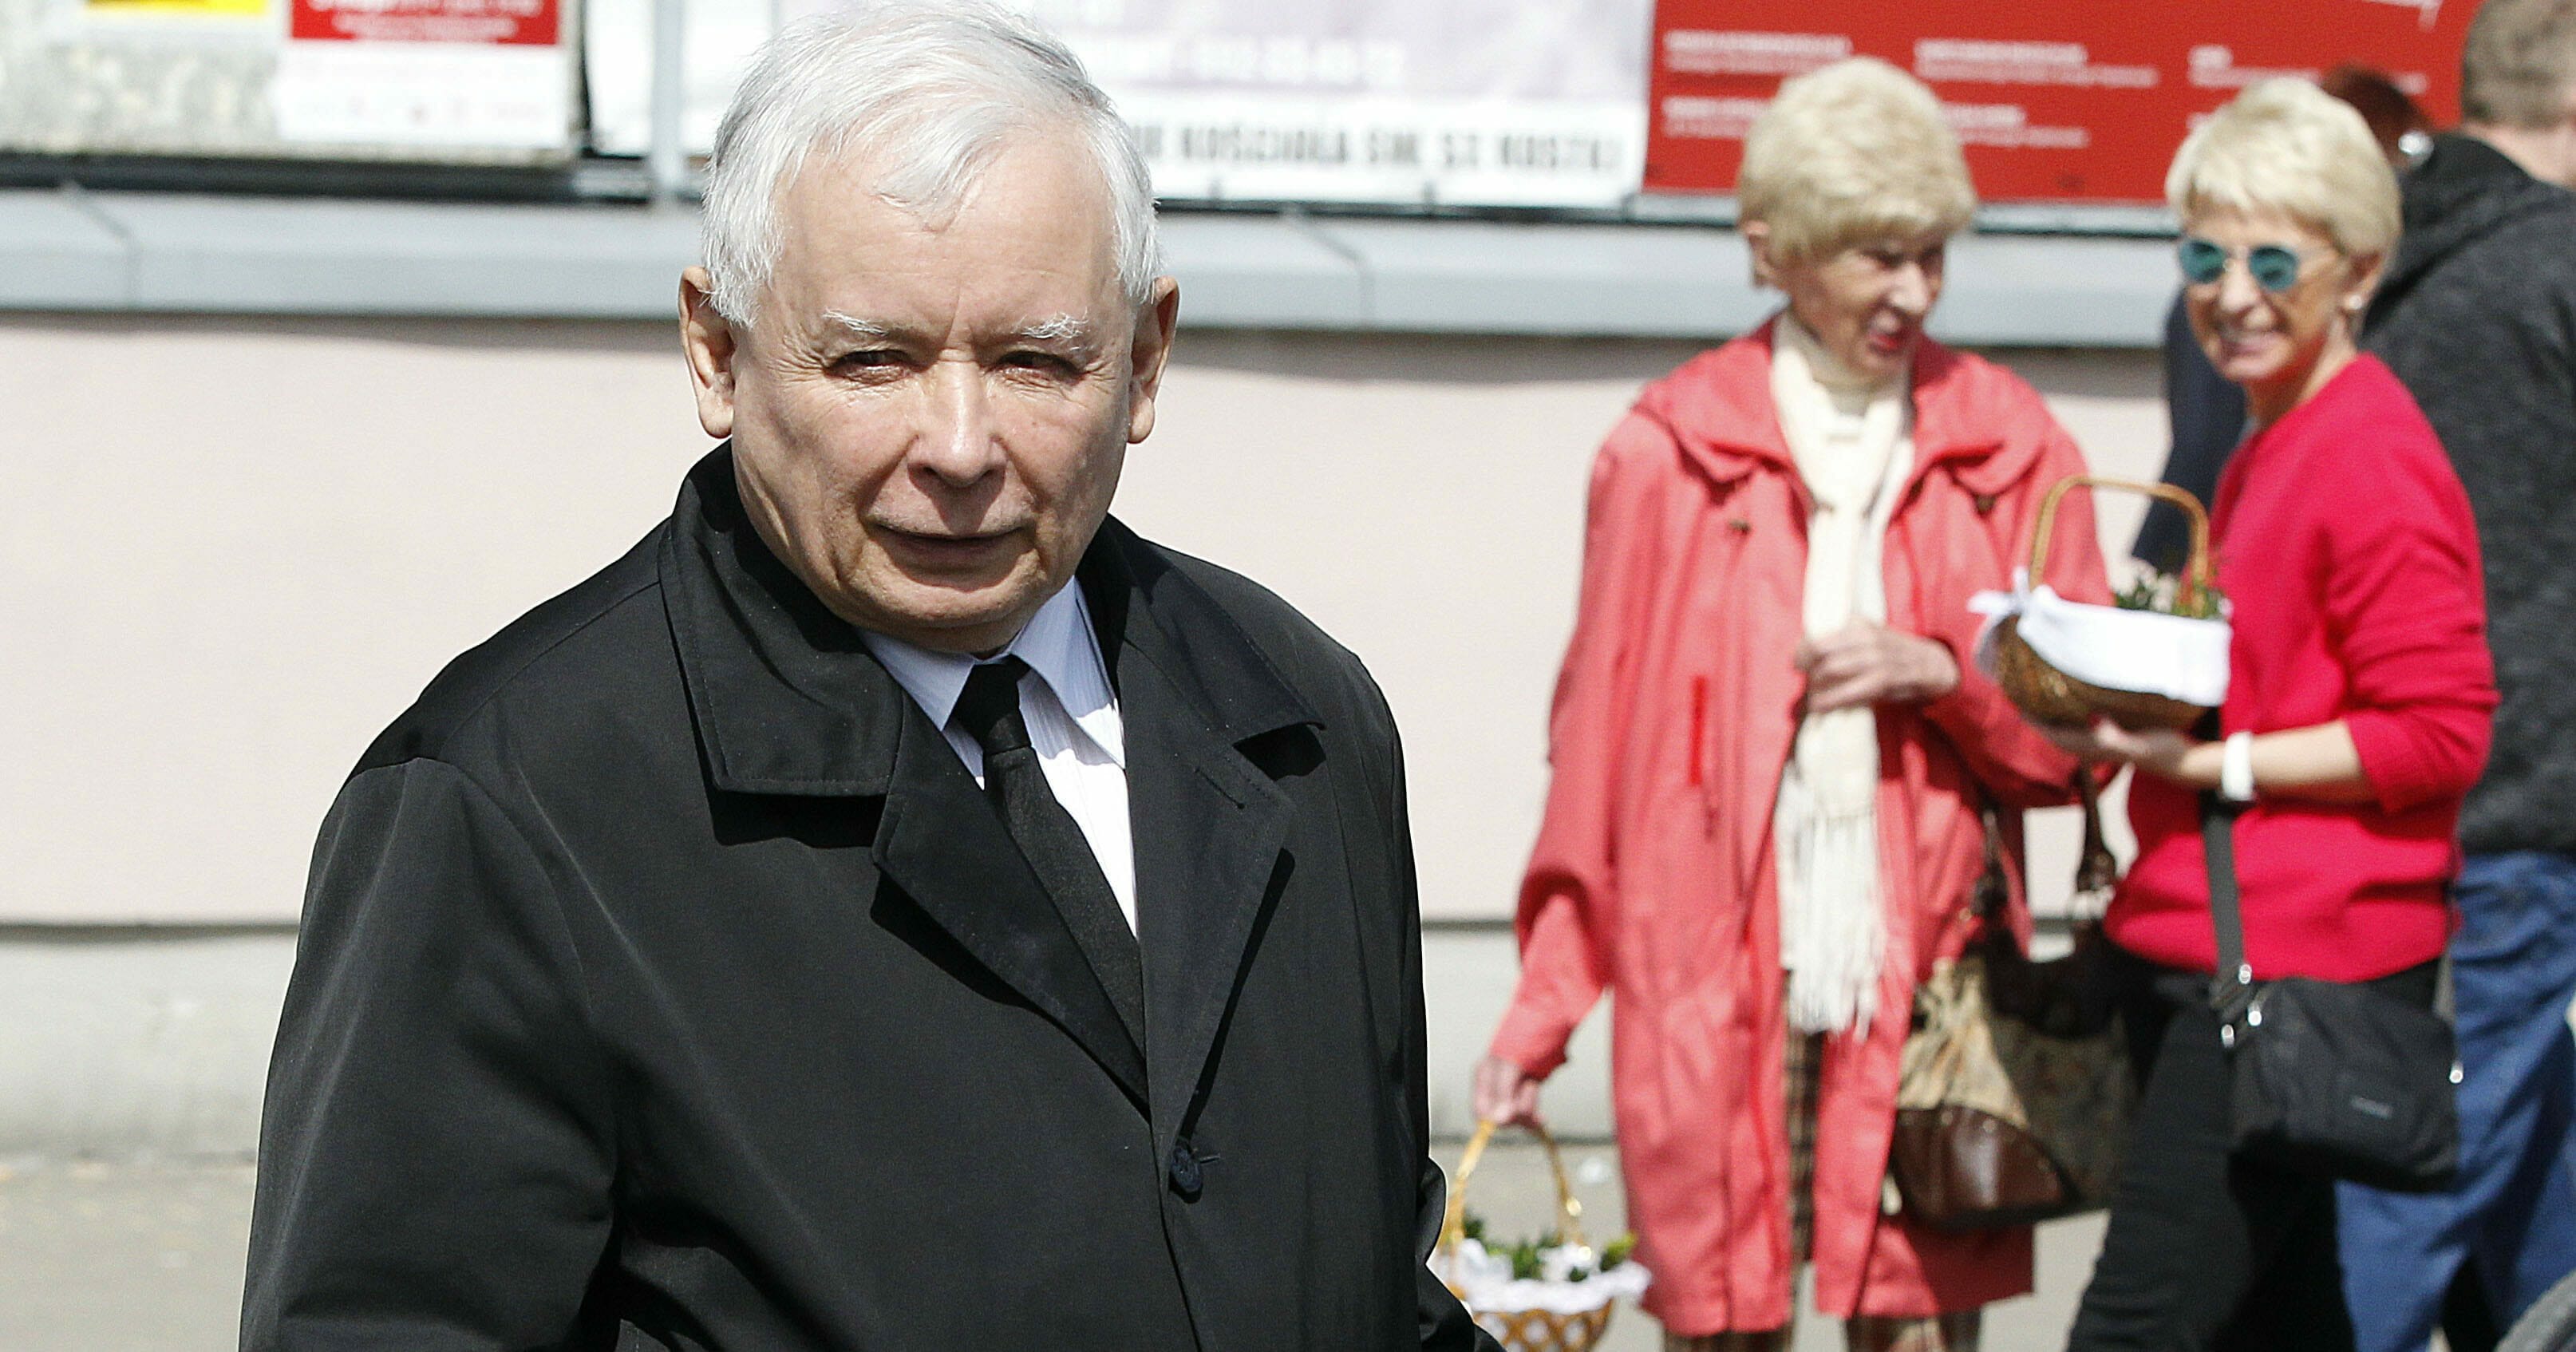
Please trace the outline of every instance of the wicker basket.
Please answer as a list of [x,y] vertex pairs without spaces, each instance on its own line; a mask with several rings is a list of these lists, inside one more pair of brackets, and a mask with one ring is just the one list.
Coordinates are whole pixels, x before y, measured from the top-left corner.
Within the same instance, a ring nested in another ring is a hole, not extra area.
[[[1995,656],[1997,681],[2011,700],[2036,722],[2061,725],[2084,724],[2099,715],[2131,729],[2156,728],[2182,730],[2195,725],[2209,712],[2207,708],[2159,695],[2104,687],[2077,680],[2049,665],[2018,635],[2016,619],[2007,617],[1997,627]],[[2208,518],[2196,496],[2176,486],[2088,476],[2071,476],[2053,485],[2043,499],[2031,548],[2028,575],[2035,581],[2042,578],[2058,504],[2073,487],[2114,489],[2156,497],[2176,505],[2189,518],[2191,549],[2178,583],[2179,599],[2186,601],[2212,586]]]
[[[1498,1339],[1507,1352],[1591,1352],[1608,1328],[1614,1305],[1605,1304],[1593,1310],[1568,1315],[1542,1310],[1510,1311],[1470,1311],[1480,1326]],[[1453,1271],[1457,1246],[1464,1237],[1465,1201],[1471,1177],[1498,1124],[1481,1121],[1462,1154],[1451,1188],[1433,1269],[1444,1274]],[[1567,1242],[1589,1246],[1580,1222],[1581,1204],[1571,1188],[1558,1146],[1545,1128],[1534,1124],[1530,1128],[1545,1149],[1564,1222],[1562,1236]],[[1445,1277],[1453,1293],[1465,1299],[1454,1280]]]

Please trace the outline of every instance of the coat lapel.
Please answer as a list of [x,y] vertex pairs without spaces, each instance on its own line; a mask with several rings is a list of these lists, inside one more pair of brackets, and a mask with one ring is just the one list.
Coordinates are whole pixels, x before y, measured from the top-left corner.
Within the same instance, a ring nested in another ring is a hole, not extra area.
[[1320,722],[1218,601],[1116,521],[1104,522],[1079,572],[1125,721],[1147,1008],[1147,1047],[1140,1053],[1041,884],[946,742],[855,636],[761,544],[742,512],[729,449],[718,449],[690,474],[660,560],[666,603],[711,783],[720,792],[821,797],[885,797],[871,854],[880,871],[975,961],[1068,1033],[1153,1117],[1163,1147],[1183,1128],[1206,1075],[1239,976],[1257,944],[1262,910],[1282,869],[1293,810],[1287,796],[1246,749],[1268,752]]
[[947,743],[914,707],[898,735],[891,783],[873,854],[882,872],[981,964],[1063,1028],[1141,1105],[1145,1103],[1146,1064],[1086,958],[1003,824]]
[[1203,721],[1203,712],[1153,661],[1132,662],[1121,709],[1127,719],[1129,784],[1147,1004],[1149,1083],[1155,1123],[1177,1131],[1196,1095],[1236,979],[1249,956],[1258,919],[1288,833],[1291,806],[1284,792]]
[[1113,520],[1086,560],[1082,579],[1117,683],[1126,748],[1147,1007],[1147,1076],[1159,1145],[1187,1127],[1241,972],[1251,959],[1274,880],[1292,863],[1283,854],[1293,816],[1289,797],[1245,750],[1277,733],[1320,722],[1216,602]]
[[664,597],[710,782],[718,792],[806,797],[885,798],[871,853],[878,869],[970,957],[1069,1034],[1144,1108],[1145,1062],[1056,909],[956,754],[857,637],[766,549],[742,513],[729,451],[720,448],[693,470],[676,507],[660,560]]

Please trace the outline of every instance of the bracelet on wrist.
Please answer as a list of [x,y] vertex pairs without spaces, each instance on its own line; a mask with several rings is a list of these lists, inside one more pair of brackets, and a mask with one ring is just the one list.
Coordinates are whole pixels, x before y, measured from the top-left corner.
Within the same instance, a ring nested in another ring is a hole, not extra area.
[[2218,788],[2219,797],[2232,802],[2244,803],[2253,801],[2256,792],[2251,753],[2252,732],[2238,731],[2226,737],[2222,745]]

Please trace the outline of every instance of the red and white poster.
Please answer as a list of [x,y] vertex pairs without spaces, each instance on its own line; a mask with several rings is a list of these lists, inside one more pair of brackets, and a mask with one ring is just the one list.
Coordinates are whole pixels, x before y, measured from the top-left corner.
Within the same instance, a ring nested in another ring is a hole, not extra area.
[[558,0],[292,0],[289,37],[293,40],[336,40],[528,45],[554,45],[561,29]]
[[420,148],[471,148],[570,153],[573,124],[573,53],[565,43],[564,0],[291,0],[288,30],[271,93],[279,136],[288,141]]
[[1998,5],[1989,0],[1917,0],[1905,5],[1804,0],[1658,0],[1653,41],[1645,186],[1649,192],[1727,193],[1733,190],[1745,132],[1784,78],[1853,55],[1877,56],[1930,84],[1962,141],[1979,194],[1986,201],[2159,203],[2165,168],[2195,119],[2251,83],[2272,75],[2316,76],[2346,62],[2377,68],[2409,92],[2438,125],[2455,120],[2458,58],[2475,0],[2184,0]]

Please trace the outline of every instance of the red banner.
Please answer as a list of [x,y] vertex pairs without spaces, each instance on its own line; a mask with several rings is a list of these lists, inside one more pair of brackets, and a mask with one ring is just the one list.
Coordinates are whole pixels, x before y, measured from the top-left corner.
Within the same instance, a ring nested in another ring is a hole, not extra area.
[[1784,78],[1851,55],[1880,56],[1931,85],[1963,142],[1977,190],[1985,201],[2161,202],[2164,170],[2192,122],[2255,80],[2282,74],[2311,76],[2351,61],[2392,76],[2439,125],[2455,119],[2458,57],[2475,0],[2179,0],[1998,5],[1989,0],[1915,0],[1903,5],[1868,0],[1657,0],[1645,187],[1660,192],[1732,192],[1746,130]]
[[293,39],[528,45],[547,46],[556,44],[560,27],[558,0],[292,0],[290,35]]

